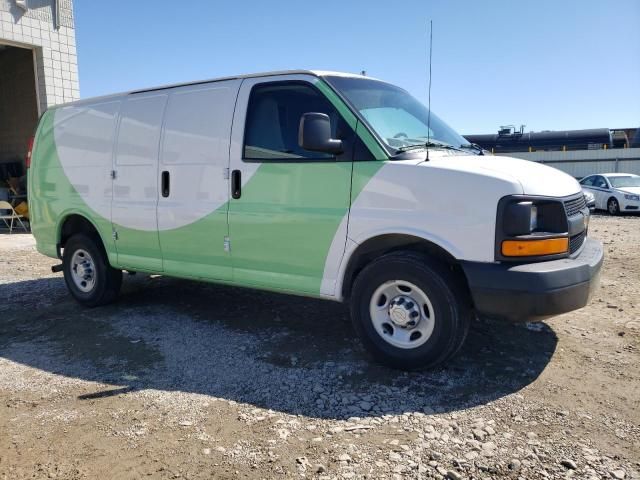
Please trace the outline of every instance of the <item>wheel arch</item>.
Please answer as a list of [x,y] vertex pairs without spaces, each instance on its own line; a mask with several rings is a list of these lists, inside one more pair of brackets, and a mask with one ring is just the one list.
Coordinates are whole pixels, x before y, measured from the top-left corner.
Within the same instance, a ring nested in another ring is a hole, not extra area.
[[59,222],[56,235],[56,246],[59,257],[60,250],[73,235],[79,233],[84,233],[100,241],[98,246],[106,253],[106,244],[100,233],[99,229],[95,223],[85,215],[77,212],[72,211],[64,214]]
[[340,278],[342,283],[337,287],[337,292],[343,300],[349,298],[354,280],[364,267],[379,256],[399,250],[405,250],[423,253],[447,265],[455,271],[460,273],[467,289],[465,277],[455,256],[441,246],[434,242],[418,236],[409,234],[386,233],[372,237],[357,245],[349,255],[343,273]]

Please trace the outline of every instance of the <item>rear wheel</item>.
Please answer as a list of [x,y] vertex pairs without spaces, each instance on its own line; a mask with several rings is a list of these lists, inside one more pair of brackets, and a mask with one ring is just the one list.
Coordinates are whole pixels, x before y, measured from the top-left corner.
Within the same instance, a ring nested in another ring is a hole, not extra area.
[[619,214],[620,210],[618,201],[614,198],[613,197],[608,200],[607,205],[607,209],[610,215],[615,215]]
[[364,268],[355,280],[351,302],[351,315],[354,326],[368,351],[380,362],[392,367],[409,370],[432,367],[444,362],[457,353],[466,338],[471,317],[471,310],[467,295],[459,280],[447,266],[432,260],[428,256],[413,252],[395,252],[379,258]]
[[92,237],[85,234],[76,234],[69,239],[64,247],[63,262],[63,269],[65,281],[68,289],[74,298],[80,303],[86,306],[93,307],[109,303],[115,300],[120,290],[122,279],[122,272],[110,266],[105,252],[100,244]]

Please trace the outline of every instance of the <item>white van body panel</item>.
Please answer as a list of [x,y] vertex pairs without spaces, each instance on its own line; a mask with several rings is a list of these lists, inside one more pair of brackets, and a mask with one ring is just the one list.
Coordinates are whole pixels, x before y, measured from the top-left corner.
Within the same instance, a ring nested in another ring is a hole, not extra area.
[[[571,176],[554,168],[534,162],[510,157],[487,155],[482,156],[453,154],[445,155],[435,155],[430,154],[433,161],[429,162],[429,166],[436,166],[458,171],[498,177],[520,183],[523,194],[538,196],[567,196],[578,193],[580,189],[578,182]],[[483,184],[474,186],[474,195],[478,189],[483,189]],[[451,178],[452,186],[455,189],[455,180]]]
[[343,283],[340,281],[341,269],[343,264],[343,260],[346,255],[347,244],[349,244],[348,233],[349,213],[343,217],[330,246],[325,263],[321,285],[320,294],[325,297],[332,298],[336,296],[336,291],[340,292],[340,290],[336,290],[337,285]]
[[111,176],[113,157],[113,147],[117,118],[120,106],[120,99],[113,99],[109,101],[92,104],[71,104],[55,110],[53,134],[58,155],[65,159],[61,166],[70,183],[77,193],[91,209],[106,219],[111,218],[112,181]]
[[[440,158],[417,164],[413,161],[394,161],[386,163],[368,184],[352,205],[349,226],[349,237],[359,244],[373,237],[389,233],[407,234],[430,240],[459,260],[494,261],[494,252],[496,208],[487,209],[485,205],[497,205],[497,201],[504,196],[523,193],[521,185],[516,179],[502,173],[482,172],[475,173],[474,169],[450,168],[449,163],[455,164],[455,156],[440,156]],[[467,193],[473,191],[473,199]]]
[[[114,190],[111,219],[114,224],[145,231],[154,231],[158,229],[156,211],[159,193],[159,187],[157,179],[158,169],[158,154],[163,115],[168,95],[164,93],[160,94],[154,92],[129,96],[122,103],[115,149],[115,168],[116,176],[113,183]],[[127,241],[124,237],[120,241]]]
[[180,87],[171,90],[165,115],[160,164],[160,170],[170,172],[170,196],[166,198],[160,196],[158,204],[158,227],[160,231],[178,228],[192,223],[212,213],[226,203],[229,197],[228,181],[225,177],[225,170],[229,165],[229,146],[234,108],[240,80],[231,80],[209,84]]
[[457,259],[481,262],[493,262],[495,258],[495,242],[496,208],[487,209],[485,205],[496,205],[503,196],[518,194],[549,196],[566,196],[578,193],[581,189],[575,179],[552,168],[527,161],[502,157],[467,155],[431,150],[428,161],[395,161],[386,163],[364,189],[351,206],[348,230],[349,241],[336,277],[335,291],[330,292],[329,285],[323,293],[341,298],[342,283],[350,258],[359,245],[373,238],[387,234],[403,234],[418,237],[436,244]]
[[120,107],[119,122],[114,149],[114,173],[111,223],[112,229],[119,236],[116,243],[118,263],[129,267],[162,270],[161,251],[157,232],[157,207],[159,194],[158,175],[158,155],[163,115],[168,95],[164,92],[148,92],[125,97]]

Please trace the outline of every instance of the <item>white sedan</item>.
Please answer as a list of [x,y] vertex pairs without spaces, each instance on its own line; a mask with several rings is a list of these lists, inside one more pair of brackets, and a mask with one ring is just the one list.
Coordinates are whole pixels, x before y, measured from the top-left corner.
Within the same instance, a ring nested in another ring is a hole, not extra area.
[[586,177],[579,181],[583,190],[593,193],[595,200],[595,205],[596,209],[607,210],[610,214],[615,215],[621,212],[640,212],[640,176],[632,174],[618,173],[606,173],[604,174],[595,174]]

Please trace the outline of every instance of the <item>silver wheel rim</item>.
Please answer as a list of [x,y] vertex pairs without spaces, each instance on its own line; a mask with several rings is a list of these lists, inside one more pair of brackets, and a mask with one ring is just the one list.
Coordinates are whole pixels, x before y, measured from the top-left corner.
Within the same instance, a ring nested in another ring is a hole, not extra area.
[[409,282],[401,280],[393,280],[384,283],[376,289],[370,300],[370,318],[377,333],[388,343],[397,348],[408,349],[416,348],[424,344],[432,335],[435,322],[435,316],[432,304],[426,294],[417,286]]
[[94,287],[96,279],[95,264],[92,257],[86,250],[78,249],[73,254],[70,265],[71,269],[71,277],[74,283],[79,290],[85,293],[91,292]]
[[609,201],[609,213],[612,214],[616,213],[616,205],[614,200],[610,200],[612,201]]

